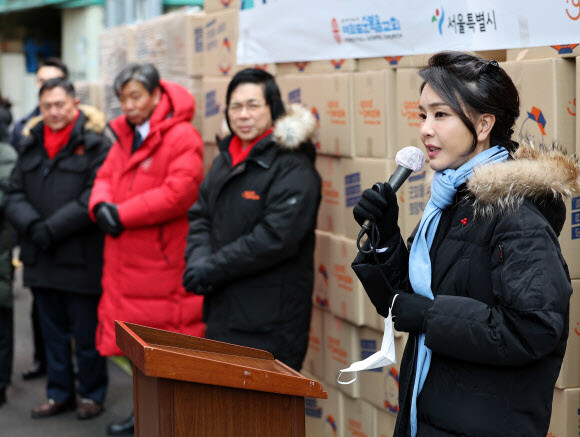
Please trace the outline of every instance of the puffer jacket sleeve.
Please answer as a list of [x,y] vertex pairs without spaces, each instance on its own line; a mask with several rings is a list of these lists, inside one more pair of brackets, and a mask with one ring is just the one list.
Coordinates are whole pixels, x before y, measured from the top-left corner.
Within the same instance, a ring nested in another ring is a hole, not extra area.
[[111,148],[106,158],[98,170],[92,187],[88,204],[88,210],[91,220],[96,221],[94,214],[94,209],[96,205],[102,202],[112,202],[113,196],[112,186],[113,182],[112,177],[115,164],[119,158],[120,147],[118,142],[115,142]]
[[[195,260],[211,255],[211,239],[210,235],[211,221],[207,200],[211,189],[214,185],[213,173],[216,169],[216,165],[212,165],[212,167],[200,185],[198,199],[188,212],[189,229],[185,254],[186,262],[195,262]],[[215,159],[221,159],[219,156]]]
[[24,188],[24,181],[20,159],[18,159],[8,182],[6,190],[6,203],[5,210],[6,216],[9,221],[16,229],[19,233],[26,234],[33,223],[41,219],[40,214],[28,200]]
[[219,284],[263,271],[297,254],[302,240],[314,228],[320,199],[321,180],[314,169],[306,166],[298,161],[284,165],[275,181],[271,186],[267,194],[265,211],[262,219],[251,232],[224,246],[207,259],[208,277],[213,284]]
[[5,203],[5,193],[10,175],[15,165],[17,159],[17,155],[15,150],[7,143],[0,143],[0,212],[4,213]]
[[[408,249],[399,233],[386,248],[385,252],[377,252],[376,259],[373,254],[358,253],[351,266],[362,284],[369,298],[381,316],[387,317],[393,295],[402,291],[411,292],[408,274],[408,262],[410,249],[414,234],[408,239]],[[363,250],[369,250],[370,245],[367,239],[363,246]]]
[[437,353],[476,363],[503,366],[508,365],[515,366],[526,365],[551,353],[557,346],[564,331],[572,288],[555,233],[545,220],[524,203],[516,213],[500,220],[491,239],[491,259],[493,292],[497,303],[491,306],[471,298],[441,295],[435,298],[433,307],[428,311],[425,323],[426,345]]
[[110,148],[110,142],[106,137],[93,133],[89,133],[90,141],[94,143],[90,156],[88,167],[89,174],[82,192],[78,198],[67,203],[57,210],[45,220],[55,241],[61,240],[90,225],[91,221],[88,214],[88,205],[92,187],[98,170],[103,163]]
[[143,192],[119,204],[118,209],[120,219],[124,227],[128,229],[155,225],[166,222],[186,214],[188,210],[196,200],[203,173],[203,144],[201,138],[195,129],[190,124],[183,124],[172,131],[171,139],[164,138],[162,147],[172,150],[173,154],[167,169],[167,174],[161,185]]

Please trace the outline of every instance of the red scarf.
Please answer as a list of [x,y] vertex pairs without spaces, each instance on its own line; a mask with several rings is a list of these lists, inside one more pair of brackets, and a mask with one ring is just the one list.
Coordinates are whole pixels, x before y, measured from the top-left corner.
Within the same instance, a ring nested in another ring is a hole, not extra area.
[[58,131],[54,131],[44,124],[44,146],[48,155],[50,159],[54,159],[54,158],[66,145],[69,141],[74,126],[79,117],[79,112],[77,109],[76,115],[73,121],[68,125],[64,128]]
[[242,147],[242,142],[240,138],[236,135],[233,136],[230,142],[229,147],[229,151],[232,158],[232,167],[234,167],[238,164],[244,161],[248,156],[255,144],[256,144],[261,140],[272,133],[272,128],[270,128],[260,136],[256,139],[244,149]]

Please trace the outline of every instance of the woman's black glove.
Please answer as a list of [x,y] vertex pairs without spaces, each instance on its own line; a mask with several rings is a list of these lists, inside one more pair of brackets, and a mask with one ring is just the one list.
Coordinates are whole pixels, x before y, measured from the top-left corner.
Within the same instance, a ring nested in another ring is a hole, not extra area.
[[44,251],[48,251],[53,244],[54,243],[52,235],[48,226],[45,221],[38,221],[31,225],[29,232],[29,236],[33,243],[37,246]]
[[124,231],[124,227],[121,222],[119,217],[118,208],[116,204],[105,202],[101,202],[95,206],[94,211],[95,216],[98,225],[105,233],[110,235],[115,238],[119,236]]
[[433,300],[421,295],[414,293],[401,293],[396,295],[392,309],[392,313],[395,330],[402,332],[424,332],[424,322],[427,310],[433,306]]
[[206,262],[199,260],[198,261],[188,265],[185,270],[183,277],[183,285],[186,291],[201,295],[210,294],[213,290],[213,286],[208,283]]
[[354,218],[361,227],[366,220],[374,222],[377,227],[380,234],[379,248],[386,246],[388,242],[392,240],[394,236],[400,233],[398,222],[399,209],[395,192],[388,183],[377,183],[373,188],[365,190],[362,194],[361,198],[353,209]]

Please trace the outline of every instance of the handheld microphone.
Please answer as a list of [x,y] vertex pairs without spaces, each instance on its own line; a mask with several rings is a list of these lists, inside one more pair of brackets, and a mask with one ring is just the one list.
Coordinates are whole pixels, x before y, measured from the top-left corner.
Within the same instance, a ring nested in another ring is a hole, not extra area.
[[[395,161],[397,165],[397,168],[387,182],[392,188],[395,193],[412,173],[419,171],[424,165],[426,158],[423,152],[419,148],[410,146],[402,149],[396,154]],[[362,226],[361,235],[366,230],[368,231],[372,223],[372,220],[366,219]],[[374,190],[382,194],[382,185],[378,183],[373,186],[373,190]]]

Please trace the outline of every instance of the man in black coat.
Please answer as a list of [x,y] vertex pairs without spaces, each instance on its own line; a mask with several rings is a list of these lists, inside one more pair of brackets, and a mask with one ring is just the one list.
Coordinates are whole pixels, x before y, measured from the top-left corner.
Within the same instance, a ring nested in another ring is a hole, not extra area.
[[[44,375],[46,371],[46,359],[37,308],[36,300],[33,294],[33,299],[31,305],[31,313],[34,351],[33,352],[33,362],[22,374],[23,379],[33,379]],[[59,58],[48,58],[41,61],[36,71],[36,82],[38,90],[47,81],[53,78],[61,77],[67,79],[68,77],[68,68]],[[30,113],[15,122],[10,139],[10,143],[18,152],[22,136],[22,132],[29,120],[40,115],[40,110],[37,105]]]
[[220,152],[200,188],[198,201],[189,212],[190,228],[187,241],[186,257],[187,263],[184,280],[186,290],[205,295],[204,310],[208,338],[266,350],[294,369],[300,370],[306,351],[312,304],[314,233],[320,197],[321,180],[314,166],[314,148],[310,139],[316,126],[313,115],[304,108],[293,108],[283,118],[284,110],[277,85],[269,74],[258,70],[249,69],[239,72],[232,80],[227,90],[228,122],[235,135],[227,137],[220,143]]
[[[6,216],[22,236],[20,257],[24,265],[24,284],[32,289],[37,299],[39,317],[47,358],[47,402],[32,410],[32,418],[48,417],[76,407],[75,391],[81,398],[77,408],[77,417],[85,420],[101,413],[107,386],[106,361],[96,351],[94,341],[97,322],[97,306],[101,291],[102,250],[104,236],[88,215],[88,201],[95,174],[107,154],[111,143],[100,134],[105,126],[104,115],[94,108],[86,107],[79,109],[73,86],[67,79],[55,78],[44,83],[39,92],[41,116],[32,118],[24,128],[19,157],[9,183],[6,200]],[[71,333],[74,338],[78,370],[78,389],[76,390],[71,354]]]

